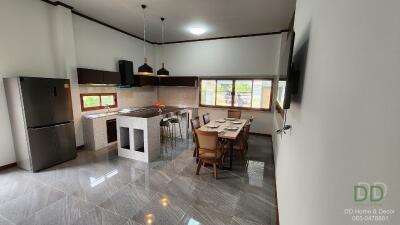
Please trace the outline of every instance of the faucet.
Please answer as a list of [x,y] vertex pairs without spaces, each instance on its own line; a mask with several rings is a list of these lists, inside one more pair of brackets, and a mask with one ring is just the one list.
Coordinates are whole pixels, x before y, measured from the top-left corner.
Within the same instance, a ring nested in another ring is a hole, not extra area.
[[111,109],[109,105],[107,104],[106,103],[105,108],[107,111],[107,113],[110,113]]

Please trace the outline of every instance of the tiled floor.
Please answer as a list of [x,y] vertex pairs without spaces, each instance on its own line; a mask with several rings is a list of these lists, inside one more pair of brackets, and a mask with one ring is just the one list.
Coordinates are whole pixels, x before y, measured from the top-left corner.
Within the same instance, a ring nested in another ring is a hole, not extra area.
[[156,224],[176,225],[181,224],[191,225],[208,224],[249,225],[276,225],[275,184],[272,148],[270,138],[258,136],[251,136],[249,142],[249,150],[246,161],[235,160],[233,172],[219,171],[219,179],[215,180],[211,174],[211,170],[203,167],[199,176],[195,175],[195,161],[192,157],[193,145],[187,141],[178,141],[175,147],[168,145],[163,146],[164,155],[162,160],[148,164],[117,157],[116,150],[112,148],[95,152],[87,151],[80,152],[78,158],[68,162],[38,173],[31,173],[15,169],[0,172],[0,225],[20,224],[33,225],[67,225],[71,224],[92,225],[134,225],[145,224],[149,218]]

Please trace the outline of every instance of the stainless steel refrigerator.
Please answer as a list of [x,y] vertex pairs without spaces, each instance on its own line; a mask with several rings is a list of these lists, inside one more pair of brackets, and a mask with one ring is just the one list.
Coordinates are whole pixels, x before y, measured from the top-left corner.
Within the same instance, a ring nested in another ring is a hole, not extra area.
[[13,136],[15,151],[18,167],[35,172],[66,161],[75,158],[77,154],[73,118],[70,85],[69,79],[35,78],[37,77],[16,77],[12,78],[3,78]]

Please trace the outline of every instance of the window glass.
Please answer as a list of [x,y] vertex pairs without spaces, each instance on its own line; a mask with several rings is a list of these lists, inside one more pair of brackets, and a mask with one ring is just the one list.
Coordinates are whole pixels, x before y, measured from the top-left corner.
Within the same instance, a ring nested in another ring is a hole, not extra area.
[[219,80],[205,79],[201,80],[200,101],[200,105],[209,106],[217,106],[228,107],[243,108],[270,109],[272,89],[272,79],[227,79]]
[[100,105],[100,96],[83,96],[83,106],[84,108],[99,107]]
[[214,80],[202,80],[201,83],[201,104],[204,105],[209,105],[214,106],[215,104],[215,97],[216,85],[216,81]]
[[272,81],[270,80],[255,80],[253,81],[252,100],[252,107],[255,108],[260,108],[267,109],[270,107],[270,103],[272,90]]
[[278,84],[278,88],[277,99],[278,103],[282,108],[283,106],[285,93],[286,87],[286,81],[284,80],[279,80]]
[[90,93],[88,94],[81,94],[81,100],[82,104],[81,107],[82,111],[87,111],[94,110],[103,109],[107,107],[111,108],[115,108],[118,107],[117,102],[117,95],[114,93],[100,93],[92,94],[94,93]]
[[115,105],[114,95],[104,95],[102,96],[101,97],[101,105],[104,106],[110,106]]
[[217,94],[216,105],[221,106],[231,106],[232,104],[232,93],[233,81],[231,80],[217,80]]
[[252,101],[252,91],[253,81],[251,80],[236,80],[235,83],[235,99],[234,106],[239,107],[251,107]]

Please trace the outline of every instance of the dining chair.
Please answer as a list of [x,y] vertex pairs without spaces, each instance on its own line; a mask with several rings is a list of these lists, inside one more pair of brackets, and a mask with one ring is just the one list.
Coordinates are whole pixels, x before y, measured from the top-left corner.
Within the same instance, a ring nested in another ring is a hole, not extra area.
[[216,179],[217,177],[217,165],[222,167],[222,157],[225,151],[223,145],[220,144],[218,140],[218,131],[202,131],[198,129],[195,131],[196,139],[197,151],[198,151],[197,155],[198,163],[196,171],[196,175],[199,175],[200,170],[202,165],[206,164],[205,163],[213,165],[213,174]]
[[250,128],[250,124],[248,122],[244,127],[243,131],[240,134],[238,138],[233,144],[233,148],[234,150],[239,152],[242,160],[244,159],[244,156],[248,149],[248,143],[247,143],[249,135]]
[[240,119],[241,117],[241,112],[240,110],[228,109],[228,118],[233,118]]
[[209,113],[205,113],[204,115],[203,113],[203,119],[204,125],[208,124],[210,121],[210,117]]
[[[191,126],[192,130],[193,142],[197,143],[196,142],[196,138],[195,131],[199,128],[201,127],[200,122],[200,121],[199,117],[195,117],[194,119],[190,119]],[[197,145],[195,145],[195,148],[193,153],[193,157],[196,157],[197,155]]]
[[251,116],[249,120],[249,121],[251,124],[254,120],[254,116]]

